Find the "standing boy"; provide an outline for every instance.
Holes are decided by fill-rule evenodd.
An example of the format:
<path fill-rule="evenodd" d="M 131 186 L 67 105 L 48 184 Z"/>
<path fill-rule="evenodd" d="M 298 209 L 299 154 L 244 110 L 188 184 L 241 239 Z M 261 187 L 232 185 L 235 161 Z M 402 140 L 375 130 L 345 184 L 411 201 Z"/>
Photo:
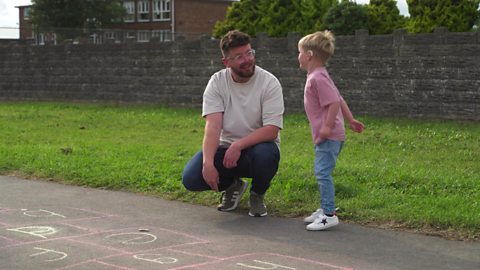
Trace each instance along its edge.
<path fill-rule="evenodd" d="M 320 208 L 304 220 L 307 224 L 306 230 L 323 230 L 338 224 L 339 220 L 335 212 L 335 194 L 332 173 L 341 150 L 345 139 L 344 116 L 348 121 L 352 130 L 356 132 L 362 132 L 365 125 L 355 119 L 326 70 L 327 61 L 334 54 L 334 35 L 329 31 L 323 31 L 307 35 L 298 42 L 299 53 L 298 58 L 301 69 L 306 70 L 308 74 L 304 91 L 304 108 L 310 123 L 313 141 L 315 146 L 315 160 L 314 167 L 315 175 L 320 191 L 321 200 Z"/>

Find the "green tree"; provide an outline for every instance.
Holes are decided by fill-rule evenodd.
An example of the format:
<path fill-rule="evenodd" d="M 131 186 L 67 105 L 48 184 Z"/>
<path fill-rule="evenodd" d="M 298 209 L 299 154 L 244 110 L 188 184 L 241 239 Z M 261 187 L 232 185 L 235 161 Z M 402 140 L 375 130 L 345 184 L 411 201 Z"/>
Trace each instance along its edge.
<path fill-rule="evenodd" d="M 329 8 L 337 4 L 337 0 L 242 0 L 232 4 L 228 10 L 225 20 L 216 23 L 213 32 L 213 36 L 220 37 L 228 31 L 236 28 L 253 36 L 260 32 L 266 32 L 269 36 L 276 37 L 286 36 L 290 32 L 298 32 L 305 34 L 320 30 L 322 23 L 322 19 Z"/>
<path fill-rule="evenodd" d="M 478 11 L 480 0 L 439 0 L 435 1 L 429 0 L 407 0 L 409 8 L 410 18 L 407 23 L 407 31 L 414 33 L 419 33 L 432 32 L 437 27 L 443 26 L 448 28 L 452 32 L 461 32 L 470 31 L 480 16 L 480 12 Z"/>
<path fill-rule="evenodd" d="M 41 31 L 51 31 L 57 33 L 63 38 L 72 38 L 77 37 L 82 31 L 108 27 L 113 25 L 122 21 L 123 17 L 126 13 L 121 1 L 115 0 L 32 0 L 31 22 Z"/>
<path fill-rule="evenodd" d="M 404 27 L 406 20 L 400 13 L 397 7 L 395 0 L 370 0 L 369 6 L 367 4 L 368 12 L 368 29 L 371 34 L 390 34 L 396 29 Z"/>
<path fill-rule="evenodd" d="M 301 5 L 301 0 L 272 0 L 268 1 L 260 1 L 260 4 L 259 8 L 260 14 L 265 14 L 261 17 L 260 24 L 260 29 L 265 32 L 271 37 L 281 37 L 285 36 L 290 32 L 299 32 L 299 27 L 301 19 L 300 7 Z"/>
<path fill-rule="evenodd" d="M 263 31 L 259 27 L 259 23 L 261 18 L 259 9 L 262 2 L 265 2 L 265 0 L 243 0 L 238 2 L 235 2 L 228 8 L 225 20 L 217 22 L 214 27 L 213 32 L 213 36 L 219 38 L 229 31 L 236 29 L 247 33 L 252 36 L 255 36 L 257 32 Z"/>
<path fill-rule="evenodd" d="M 367 7 L 348 0 L 342 0 L 342 2 L 337 5 L 330 8 L 324 18 L 323 23 L 323 28 L 331 30 L 335 35 L 350 35 L 354 34 L 356 29 L 368 29 L 368 14 Z"/>
<path fill-rule="evenodd" d="M 322 29 L 322 21 L 324 17 L 330 8 L 334 6 L 338 3 L 337 0 L 302 0 L 300 7 L 300 15 L 301 13 L 300 23 L 297 28 L 299 33 L 306 34 L 318 31 Z"/>

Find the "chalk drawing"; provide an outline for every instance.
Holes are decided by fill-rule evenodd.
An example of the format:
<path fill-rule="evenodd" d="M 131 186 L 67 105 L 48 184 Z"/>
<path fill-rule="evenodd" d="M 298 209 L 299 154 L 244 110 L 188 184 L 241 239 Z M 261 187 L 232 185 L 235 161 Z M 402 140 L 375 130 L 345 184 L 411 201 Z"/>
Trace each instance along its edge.
<path fill-rule="evenodd" d="M 17 232 L 28 234 L 45 239 L 46 239 L 48 235 L 50 235 L 54 234 L 58 232 L 55 228 L 46 226 L 29 226 L 27 227 L 23 227 L 12 229 L 8 229 L 6 230 Z"/>
<path fill-rule="evenodd" d="M 66 217 L 60 214 L 46 210 L 41 209 L 37 210 L 32 210 L 30 211 L 26 209 L 22 209 L 24 215 L 32 217 L 46 217 L 55 216 L 63 218 L 67 218 Z"/>
<path fill-rule="evenodd" d="M 160 254 L 138 254 L 133 256 L 135 259 L 142 260 L 150 262 L 152 262 L 160 264 L 172 264 L 177 262 L 179 260 L 178 259 L 171 257 L 165 257 Z"/>
<path fill-rule="evenodd" d="M 155 235 L 147 233 L 143 233 L 139 232 L 141 233 L 124 233 L 114 234 L 104 237 L 107 238 L 119 238 L 119 240 L 123 240 L 120 243 L 127 245 L 141 244 L 145 244 L 153 242 L 158 238 Z"/>
<path fill-rule="evenodd" d="M 68 256 L 67 253 L 57 251 L 48 249 L 41 248 L 35 247 L 33 249 L 40 250 L 42 251 L 34 254 L 29 255 L 32 257 L 33 257 L 50 253 L 52 253 L 55 255 L 59 255 L 59 257 L 52 259 L 45 260 L 45 262 L 50 262 L 62 260 Z"/>
<path fill-rule="evenodd" d="M 281 265 L 268 262 L 266 262 L 258 260 L 252 260 L 255 262 L 259 264 L 267 265 L 268 268 L 264 267 L 258 266 L 249 265 L 241 263 L 237 263 L 237 265 L 248 268 L 255 269 L 265 270 L 278 269 L 287 269 L 294 270 L 297 268 L 293 268 Z"/>

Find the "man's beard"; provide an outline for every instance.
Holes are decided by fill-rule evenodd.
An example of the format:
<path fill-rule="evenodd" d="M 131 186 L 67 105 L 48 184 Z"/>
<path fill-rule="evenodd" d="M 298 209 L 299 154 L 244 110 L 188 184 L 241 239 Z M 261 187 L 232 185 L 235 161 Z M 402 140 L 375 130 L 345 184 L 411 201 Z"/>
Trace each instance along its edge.
<path fill-rule="evenodd" d="M 251 63 L 245 63 L 241 65 L 240 66 L 239 68 L 235 68 L 231 67 L 232 72 L 234 73 L 238 76 L 242 78 L 250 78 L 254 75 L 255 69 L 255 62 Z M 247 69 L 249 70 L 241 69 L 249 65 L 251 65 L 251 68 Z"/>

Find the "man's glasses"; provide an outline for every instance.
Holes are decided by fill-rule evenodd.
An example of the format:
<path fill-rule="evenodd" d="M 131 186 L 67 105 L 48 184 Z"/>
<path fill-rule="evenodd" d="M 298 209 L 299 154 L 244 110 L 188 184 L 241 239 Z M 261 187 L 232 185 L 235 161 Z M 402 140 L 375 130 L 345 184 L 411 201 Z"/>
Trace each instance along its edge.
<path fill-rule="evenodd" d="M 252 49 L 243 54 L 239 54 L 234 56 L 235 57 L 229 57 L 228 59 L 234 62 L 239 62 L 243 59 L 247 59 L 249 60 L 254 58 L 255 54 L 255 50 Z"/>

